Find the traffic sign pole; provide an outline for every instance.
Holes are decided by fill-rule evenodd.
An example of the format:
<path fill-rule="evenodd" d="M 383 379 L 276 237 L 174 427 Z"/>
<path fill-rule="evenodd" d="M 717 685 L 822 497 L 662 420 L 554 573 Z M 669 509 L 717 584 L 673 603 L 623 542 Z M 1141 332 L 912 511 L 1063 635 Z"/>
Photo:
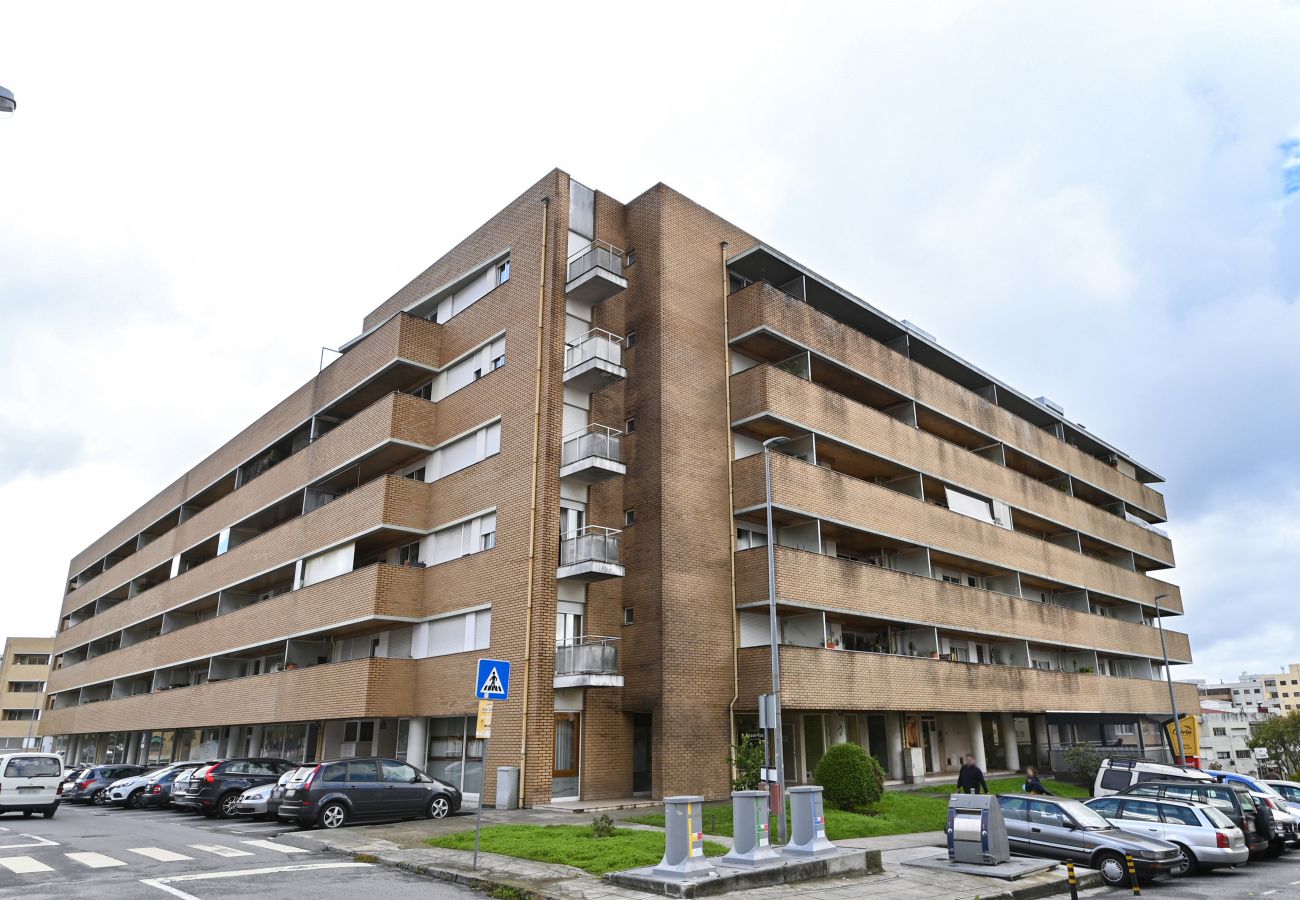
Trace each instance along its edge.
<path fill-rule="evenodd" d="M 511 664 L 506 660 L 479 659 L 474 686 L 474 695 L 479 698 L 478 715 L 476 725 L 476 739 L 483 740 L 481 780 L 476 818 L 474 848 L 471 868 L 477 868 L 480 844 L 482 813 L 485 797 L 487 767 L 489 758 L 488 750 L 493 712 L 494 700 L 508 700 Z"/>

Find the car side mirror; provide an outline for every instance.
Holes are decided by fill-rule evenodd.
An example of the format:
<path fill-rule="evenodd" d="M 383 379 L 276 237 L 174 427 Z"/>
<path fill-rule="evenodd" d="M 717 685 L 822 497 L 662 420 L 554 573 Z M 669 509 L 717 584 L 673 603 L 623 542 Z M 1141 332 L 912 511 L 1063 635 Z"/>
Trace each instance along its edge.
<path fill-rule="evenodd" d="M 410 779 L 410 783 L 417 784 L 421 782 L 421 778 L 418 774 Z"/>

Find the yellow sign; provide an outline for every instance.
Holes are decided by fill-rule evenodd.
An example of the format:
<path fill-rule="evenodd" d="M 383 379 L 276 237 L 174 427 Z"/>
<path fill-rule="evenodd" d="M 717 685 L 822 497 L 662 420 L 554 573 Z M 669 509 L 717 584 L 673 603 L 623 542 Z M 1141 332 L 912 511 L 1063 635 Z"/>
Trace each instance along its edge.
<path fill-rule="evenodd" d="M 492 719 L 494 701 L 488 700 L 479 700 L 476 728 L 476 738 L 481 739 L 485 739 L 490 738 Z"/>
<path fill-rule="evenodd" d="M 1200 747 L 1199 724 L 1195 716 L 1187 715 L 1180 718 L 1179 723 L 1182 738 L 1184 757 L 1199 757 Z M 1176 755 L 1178 751 L 1178 735 L 1175 731 L 1174 722 L 1171 718 L 1165 725 L 1167 735 L 1172 750 Z"/>

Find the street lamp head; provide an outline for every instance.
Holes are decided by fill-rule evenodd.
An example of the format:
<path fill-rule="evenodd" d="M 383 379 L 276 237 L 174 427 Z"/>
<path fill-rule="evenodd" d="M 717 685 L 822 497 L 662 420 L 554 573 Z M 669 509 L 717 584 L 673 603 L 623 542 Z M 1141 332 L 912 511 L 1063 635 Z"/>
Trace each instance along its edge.
<path fill-rule="evenodd" d="M 1164 599 L 1166 599 L 1170 596 L 1166 593 L 1162 593 L 1155 596 L 1154 600 L 1157 602 Z"/>
<path fill-rule="evenodd" d="M 7 118 L 11 117 L 16 108 L 16 102 L 13 93 L 0 85 L 0 118 Z"/>

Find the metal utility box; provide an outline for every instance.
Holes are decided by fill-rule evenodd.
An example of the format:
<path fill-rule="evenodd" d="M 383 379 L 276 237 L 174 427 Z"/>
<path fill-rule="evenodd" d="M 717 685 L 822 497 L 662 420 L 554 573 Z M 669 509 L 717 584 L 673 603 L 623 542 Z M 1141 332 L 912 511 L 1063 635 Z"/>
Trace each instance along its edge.
<path fill-rule="evenodd" d="M 996 796 L 957 794 L 950 798 L 946 831 L 949 860 L 955 862 L 991 865 L 1007 862 L 1011 857 L 1007 831 Z"/>
<path fill-rule="evenodd" d="M 703 826 L 703 796 L 675 796 L 664 798 L 665 816 L 665 854 L 663 860 L 652 871 L 653 877 L 680 880 L 712 873 L 714 868 L 704 855 Z"/>

